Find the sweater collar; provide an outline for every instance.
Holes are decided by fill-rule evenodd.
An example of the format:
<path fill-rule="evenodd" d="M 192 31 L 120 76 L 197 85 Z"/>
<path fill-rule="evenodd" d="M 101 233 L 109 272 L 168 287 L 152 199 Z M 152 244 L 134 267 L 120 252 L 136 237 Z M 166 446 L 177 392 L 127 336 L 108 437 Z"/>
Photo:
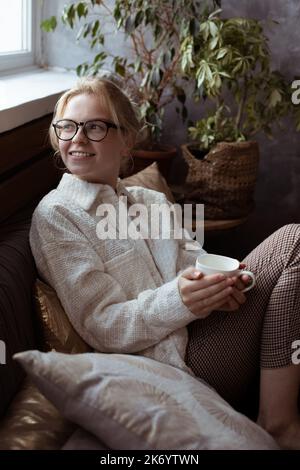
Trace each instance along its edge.
<path fill-rule="evenodd" d="M 117 200 L 121 196 L 127 196 L 128 200 L 131 204 L 135 203 L 134 197 L 131 194 L 125 187 L 120 178 L 118 178 L 116 191 L 109 184 L 93 183 L 82 180 L 74 175 L 69 173 L 64 173 L 57 189 L 64 198 L 70 199 L 80 205 L 85 210 L 89 210 L 96 201 L 100 203 L 103 202 L 112 202 Z"/>

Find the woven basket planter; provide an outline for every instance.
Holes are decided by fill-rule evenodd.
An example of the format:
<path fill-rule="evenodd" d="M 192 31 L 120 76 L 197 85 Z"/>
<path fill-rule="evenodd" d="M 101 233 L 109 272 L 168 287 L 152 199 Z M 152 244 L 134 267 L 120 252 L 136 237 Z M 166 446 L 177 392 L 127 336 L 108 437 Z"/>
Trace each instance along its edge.
<path fill-rule="evenodd" d="M 218 143 L 203 159 L 198 159 L 192 154 L 193 149 L 192 145 L 182 145 L 183 156 L 189 168 L 185 184 L 185 197 L 187 201 L 192 201 L 205 204 L 205 218 L 210 219 L 226 219 L 244 217 L 250 213 L 254 206 L 253 196 L 257 177 L 259 158 L 259 150 L 257 142 L 252 142 L 235 142 L 231 143 L 225 142 Z"/>

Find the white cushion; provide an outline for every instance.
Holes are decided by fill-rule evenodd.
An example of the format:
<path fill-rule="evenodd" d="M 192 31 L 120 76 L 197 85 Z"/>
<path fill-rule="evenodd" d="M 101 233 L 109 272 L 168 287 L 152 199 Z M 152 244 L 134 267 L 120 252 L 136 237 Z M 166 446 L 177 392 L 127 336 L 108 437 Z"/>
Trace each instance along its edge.
<path fill-rule="evenodd" d="M 71 355 L 54 352 L 42 353 L 38 351 L 27 351 L 14 356 L 22 365 L 42 392 L 60 411 L 66 417 L 96 436 L 105 445 L 111 449 L 179 449 L 278 449 L 276 443 L 264 430 L 244 416 L 236 411 L 213 390 L 205 384 L 181 370 L 145 357 L 132 355 L 92 353 Z"/>

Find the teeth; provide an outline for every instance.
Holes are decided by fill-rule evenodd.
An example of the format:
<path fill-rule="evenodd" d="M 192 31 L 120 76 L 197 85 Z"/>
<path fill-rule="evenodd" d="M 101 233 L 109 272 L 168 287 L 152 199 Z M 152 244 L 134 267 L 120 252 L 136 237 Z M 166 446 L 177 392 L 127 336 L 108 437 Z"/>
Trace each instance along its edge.
<path fill-rule="evenodd" d="M 95 154 L 84 152 L 77 151 L 73 151 L 69 153 L 72 154 L 70 155 L 77 157 L 87 157 L 92 156 Z"/>

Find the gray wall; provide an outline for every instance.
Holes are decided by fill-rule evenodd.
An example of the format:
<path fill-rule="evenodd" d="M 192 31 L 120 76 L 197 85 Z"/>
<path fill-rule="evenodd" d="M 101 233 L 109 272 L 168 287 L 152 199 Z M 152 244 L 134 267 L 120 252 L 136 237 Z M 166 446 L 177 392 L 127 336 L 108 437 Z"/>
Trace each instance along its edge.
<path fill-rule="evenodd" d="M 68 27 L 63 26 L 59 24 L 54 33 L 42 33 L 42 57 L 43 65 L 53 67 L 60 67 L 70 69 L 75 69 L 77 65 L 83 62 L 92 60 L 95 53 L 90 51 L 87 40 L 76 41 L 76 35 L 77 27 L 73 31 Z M 107 41 L 107 49 L 112 52 L 117 51 L 125 54 L 128 49 L 124 43 L 122 35 L 116 33 L 111 26 L 109 19 L 109 15 L 107 15 L 104 20 L 105 27 L 104 31 L 111 36 L 111 41 Z M 65 5 L 72 2 L 64 0 L 43 0 L 42 13 L 42 18 L 45 19 L 55 15 L 59 17 Z M 101 10 L 104 15 L 105 11 Z M 109 0 L 111 4 L 113 0 Z"/>
<path fill-rule="evenodd" d="M 271 141 L 263 135 L 256 137 L 260 144 L 261 156 L 260 173 L 256 193 L 257 209 L 255 213 L 257 219 L 254 223 L 254 229 L 259 228 L 260 238 L 274 228 L 290 221 L 300 221 L 298 206 L 300 197 L 299 193 L 300 181 L 300 158 L 299 154 L 300 140 L 300 133 L 296 133 L 291 124 L 287 122 L 287 129 L 283 131 L 278 131 Z M 300 75 L 300 30 L 298 26 L 300 21 L 300 0 L 222 0 L 223 16 L 244 16 L 257 18 L 266 21 L 266 29 L 270 42 L 274 68 L 278 68 L 291 81 L 296 74 Z M 55 34 L 43 34 L 43 55 L 45 64 L 62 67 L 75 67 L 78 63 L 91 57 L 89 50 L 83 45 L 74 46 L 75 41 L 73 32 L 64 30 L 60 27 Z M 186 132 L 171 105 L 166 114 L 166 122 L 163 141 L 177 144 L 186 141 Z M 60 12 L 66 0 L 45 0 L 43 14 L 45 18 Z M 122 39 L 112 34 L 111 50 L 125 50 Z M 201 108 L 190 102 L 191 118 L 201 117 Z M 180 164 L 180 156 L 173 169 L 173 176 L 174 182 L 178 181 Z M 270 19 L 277 20 L 281 24 L 271 27 L 267 24 Z M 262 230 L 263 225 L 266 229 Z"/>
<path fill-rule="evenodd" d="M 238 16 L 254 17 L 265 21 L 267 34 L 270 39 L 270 47 L 273 59 L 273 66 L 285 74 L 291 82 L 294 75 L 300 75 L 300 31 L 297 27 L 300 19 L 300 0 L 222 0 L 223 17 Z M 89 49 L 87 43 L 76 43 L 74 31 L 70 30 L 59 25 L 55 33 L 42 34 L 42 53 L 44 65 L 68 68 L 74 68 L 83 61 L 92 59 L 93 55 Z M 177 115 L 172 104 L 167 111 L 164 139 L 178 145 L 187 138 L 181 122 Z M 59 14 L 67 2 L 63 0 L 44 0 L 43 7 L 43 18 Z M 126 46 L 121 35 L 116 35 L 107 23 L 107 30 L 111 35 L 109 46 L 110 50 L 120 53 L 126 53 Z M 300 142 L 300 134 L 296 136 L 291 128 L 288 133 L 280 136 L 280 140 L 285 137 L 287 143 L 295 145 Z M 284 144 L 284 150 L 277 148 L 278 139 L 271 143 L 266 140 L 261 139 L 262 149 L 274 150 L 274 145 L 280 153 L 287 150 Z M 190 102 L 189 106 L 192 119 L 202 115 L 201 107 Z M 278 21 L 279 25 L 270 26 L 267 21 L 272 19 Z"/>

